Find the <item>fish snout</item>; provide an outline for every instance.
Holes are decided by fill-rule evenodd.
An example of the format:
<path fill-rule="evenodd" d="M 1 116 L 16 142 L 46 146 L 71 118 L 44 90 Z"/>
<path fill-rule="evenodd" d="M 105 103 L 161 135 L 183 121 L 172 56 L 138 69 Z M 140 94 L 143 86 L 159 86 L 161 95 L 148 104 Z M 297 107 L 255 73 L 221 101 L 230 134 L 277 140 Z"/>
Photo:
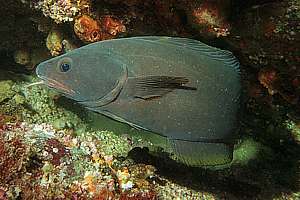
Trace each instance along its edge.
<path fill-rule="evenodd" d="M 35 72 L 38 78 L 42 79 L 42 80 L 46 81 L 47 77 L 47 74 L 49 70 L 48 64 L 47 66 L 44 62 L 41 63 L 36 66 Z"/>

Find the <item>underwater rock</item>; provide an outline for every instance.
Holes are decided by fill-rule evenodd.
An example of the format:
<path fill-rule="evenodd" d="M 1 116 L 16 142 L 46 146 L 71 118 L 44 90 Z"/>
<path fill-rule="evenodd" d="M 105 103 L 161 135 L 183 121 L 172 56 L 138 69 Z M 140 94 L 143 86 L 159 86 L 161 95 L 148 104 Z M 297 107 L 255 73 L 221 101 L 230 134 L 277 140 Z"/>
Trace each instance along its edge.
<path fill-rule="evenodd" d="M 180 4 L 181 3 L 179 1 L 173 0 L 167 0 L 163 1 L 159 0 L 155 0 L 154 2 L 154 6 L 155 14 L 157 17 L 158 23 L 165 29 L 175 29 L 172 34 L 178 35 L 176 34 L 184 35 L 187 33 L 183 24 L 182 17 L 178 11 L 182 9 L 178 4 Z M 183 5 L 184 3 L 185 2 L 181 2 Z"/>
<path fill-rule="evenodd" d="M 13 52 L 18 49 L 36 47 L 40 45 L 38 41 L 42 39 L 41 35 L 37 32 L 36 28 L 30 19 L 30 17 L 34 14 L 30 8 L 21 3 L 21 1 L 7 0 L 0 9 L 0 16 L 2 20 L 0 22 L 0 35 L 1 33 L 0 42 L 0 51 L 4 51 Z"/>
<path fill-rule="evenodd" d="M 240 55 L 240 62 L 247 66 L 244 68 L 246 76 L 244 81 L 249 89 L 248 93 L 249 101 L 249 108 L 256 108 L 248 113 L 258 112 L 260 116 L 265 116 L 265 118 L 272 118 L 279 115 L 283 122 L 288 115 L 296 120 L 300 117 L 300 109 L 299 105 L 300 95 L 299 81 L 300 73 L 299 62 L 300 52 L 299 47 L 300 35 L 294 33 L 299 32 L 299 23 L 300 19 L 299 10 L 300 5 L 298 1 L 279 1 L 275 2 L 268 2 L 264 4 L 260 4 L 241 10 L 232 27 L 231 32 L 232 37 L 226 37 L 228 42 Z"/>
<path fill-rule="evenodd" d="M 34 49 L 29 50 L 27 49 L 20 49 L 15 51 L 14 54 L 14 58 L 15 62 L 26 67 L 26 69 L 31 70 L 33 70 L 36 65 L 42 61 L 50 58 L 50 55 L 46 48 L 36 48 Z"/>
<path fill-rule="evenodd" d="M 138 0 L 104 0 L 105 2 L 119 5 L 123 3 L 128 6 L 135 6 L 139 4 L 142 4 L 148 1 L 144 1 L 142 2 Z"/>
<path fill-rule="evenodd" d="M 175 200 L 179 199 L 186 200 L 215 200 L 217 199 L 215 194 L 213 193 L 207 192 L 204 190 L 199 191 L 197 188 L 198 186 L 194 189 L 190 188 L 186 186 L 180 186 L 180 183 L 174 183 L 167 179 L 163 178 L 162 179 L 163 182 L 164 180 L 165 184 L 164 186 L 160 185 L 156 185 L 156 189 L 158 192 L 158 198 L 164 200 Z M 179 176 L 179 174 L 176 175 Z M 162 189 L 165 188 L 167 189 Z"/>

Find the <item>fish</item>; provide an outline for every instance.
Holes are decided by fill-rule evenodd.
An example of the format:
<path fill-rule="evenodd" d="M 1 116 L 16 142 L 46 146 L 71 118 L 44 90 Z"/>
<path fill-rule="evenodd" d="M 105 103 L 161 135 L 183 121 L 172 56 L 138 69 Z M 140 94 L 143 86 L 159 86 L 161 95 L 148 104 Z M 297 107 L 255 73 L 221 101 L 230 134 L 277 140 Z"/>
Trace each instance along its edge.
<path fill-rule="evenodd" d="M 240 97 L 241 91 L 240 64 L 234 55 L 229 51 L 216 48 L 205 44 L 197 40 L 187 38 L 160 36 L 139 36 L 133 37 L 114 39 L 97 42 L 81 47 L 45 61 L 39 64 L 36 69 L 37 76 L 49 87 L 61 93 L 68 98 L 72 99 L 88 109 L 138 129 L 145 130 L 163 136 L 169 142 L 178 161 L 190 166 L 208 166 L 229 164 L 232 160 L 234 144 L 237 138 L 237 131 L 239 124 Z"/>

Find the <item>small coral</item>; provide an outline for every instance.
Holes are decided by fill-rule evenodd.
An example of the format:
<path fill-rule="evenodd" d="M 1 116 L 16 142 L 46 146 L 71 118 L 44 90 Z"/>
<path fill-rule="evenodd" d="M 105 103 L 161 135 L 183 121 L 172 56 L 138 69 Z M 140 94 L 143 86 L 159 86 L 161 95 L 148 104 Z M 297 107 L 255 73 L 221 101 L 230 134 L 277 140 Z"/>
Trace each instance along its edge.
<path fill-rule="evenodd" d="M 114 38 L 118 33 L 126 31 L 126 27 L 118 20 L 114 18 L 111 16 L 104 16 L 99 20 L 94 19 L 91 17 L 87 15 L 83 15 L 81 16 L 75 20 L 74 27 L 74 31 L 76 35 L 77 35 L 79 39 L 86 43 L 90 43 L 103 40 L 110 39 Z"/>
<path fill-rule="evenodd" d="M 90 1 L 88 0 L 60 0 L 56 1 L 52 0 L 40 0 L 33 4 L 33 6 L 37 9 L 42 11 L 44 15 L 51 18 L 57 23 L 65 22 L 69 21 L 73 21 L 75 17 L 79 14 L 84 12 L 88 12 L 90 8 Z"/>
<path fill-rule="evenodd" d="M 5 190 L 4 190 L 0 188 L 0 200 L 8 200 L 8 198 Z"/>
<path fill-rule="evenodd" d="M 0 183 L 4 184 L 13 180 L 16 181 L 16 178 L 20 175 L 19 172 L 24 170 L 24 163 L 26 163 L 26 157 L 28 153 L 28 152 L 24 143 L 18 138 L 6 139 L 4 134 L 0 132 Z"/>
<path fill-rule="evenodd" d="M 77 48 L 77 46 L 69 40 L 65 39 L 62 41 L 62 44 L 64 52 L 68 52 Z"/>
<path fill-rule="evenodd" d="M 226 19 L 227 17 L 229 1 L 221 1 L 217 0 L 211 1 L 205 0 L 198 5 L 198 3 L 192 3 L 192 9 L 187 11 L 189 18 L 190 23 L 194 25 L 202 34 L 210 36 L 213 35 L 218 37 L 222 36 L 226 36 L 229 34 L 230 26 Z"/>
<path fill-rule="evenodd" d="M 291 76 L 290 80 L 286 80 L 286 81 L 283 80 L 284 76 L 283 73 L 279 73 L 281 72 L 277 70 L 274 68 L 266 67 L 262 69 L 261 69 L 258 74 L 258 79 L 263 86 L 268 89 L 268 91 L 269 95 L 273 95 L 278 93 L 281 97 L 291 104 L 297 104 L 297 103 L 299 99 L 299 93 L 297 92 L 298 84 L 298 78 L 297 71 L 293 70 L 295 74 L 291 75 L 289 76 Z"/>
<path fill-rule="evenodd" d="M 275 82 L 278 78 L 278 74 L 275 69 L 271 68 L 264 68 L 259 72 L 258 77 L 258 79 L 263 86 L 267 88 L 270 95 L 272 95 L 278 92 L 274 87 L 274 84 Z"/>
<path fill-rule="evenodd" d="M 57 166 L 58 165 L 61 163 L 61 158 L 62 158 L 67 155 L 67 151 L 65 147 L 61 142 L 56 139 L 55 139 L 52 138 L 47 140 L 45 145 L 45 149 L 43 153 L 49 160 L 51 163 L 52 164 Z"/>
<path fill-rule="evenodd" d="M 126 30 L 126 26 L 121 23 L 122 22 L 116 19 L 111 16 L 104 16 L 101 21 L 102 21 L 102 26 L 104 31 L 105 31 L 111 35 L 115 36 L 119 33 L 121 32 L 125 32 Z"/>
<path fill-rule="evenodd" d="M 30 61 L 30 54 L 28 50 L 24 49 L 20 49 L 20 50 L 15 51 L 14 56 L 15 62 L 21 65 L 27 65 Z"/>
<path fill-rule="evenodd" d="M 106 188 L 102 189 L 99 193 L 95 195 L 93 199 L 96 200 L 111 200 L 116 199 L 114 193 Z"/>
<path fill-rule="evenodd" d="M 122 190 L 129 190 L 133 187 L 133 183 L 130 179 L 130 174 L 127 168 L 123 168 L 125 169 L 119 170 L 117 171 L 116 176 L 117 174 L 119 184 Z"/>
<path fill-rule="evenodd" d="M 141 164 L 135 164 L 137 165 L 133 165 L 129 167 L 129 171 L 131 172 L 131 176 L 135 178 L 144 179 L 146 179 L 152 176 L 154 176 L 156 169 L 155 167 L 151 165 Z"/>
<path fill-rule="evenodd" d="M 119 200 L 158 200 L 158 197 L 156 192 L 152 190 L 146 190 L 148 191 L 138 192 L 137 191 L 125 192 L 121 193 Z"/>
<path fill-rule="evenodd" d="M 56 28 L 54 27 L 48 34 L 46 41 L 46 45 L 50 52 L 52 56 L 56 56 L 62 53 L 63 47 L 62 43 L 63 39 L 62 33 Z"/>
<path fill-rule="evenodd" d="M 300 144 L 300 122 L 298 121 L 295 122 L 290 120 L 287 120 L 285 124 L 288 130 L 290 130 L 291 135 L 294 140 L 299 144 Z"/>
<path fill-rule="evenodd" d="M 75 20 L 74 27 L 74 31 L 75 33 L 78 37 L 81 40 L 88 43 L 89 42 L 93 42 L 97 41 L 102 40 L 102 35 L 99 23 L 97 21 L 90 17 L 86 15 L 83 15 Z"/>

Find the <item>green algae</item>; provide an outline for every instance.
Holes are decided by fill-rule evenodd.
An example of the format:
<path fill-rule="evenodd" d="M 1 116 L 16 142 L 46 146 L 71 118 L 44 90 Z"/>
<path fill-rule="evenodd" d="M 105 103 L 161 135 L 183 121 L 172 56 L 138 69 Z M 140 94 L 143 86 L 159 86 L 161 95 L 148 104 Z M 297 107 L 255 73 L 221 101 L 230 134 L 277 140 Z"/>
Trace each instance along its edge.
<path fill-rule="evenodd" d="M 121 137 L 128 137 L 128 138 L 132 144 L 133 147 L 147 147 L 151 153 L 158 155 L 163 148 L 165 152 L 166 152 L 170 154 L 172 153 L 172 149 L 170 144 L 167 140 L 166 137 L 161 136 L 152 132 L 147 131 L 139 129 L 136 129 L 128 125 L 111 119 L 97 113 L 91 112 L 89 110 L 88 115 L 88 126 L 94 129 L 99 130 L 108 130 Z M 172 157 L 175 159 L 175 155 Z"/>
<path fill-rule="evenodd" d="M 55 96 L 56 94 L 50 91 L 46 88 L 42 86 L 25 87 L 29 83 L 23 83 L 19 86 L 20 88 L 20 92 L 24 97 L 23 101 L 26 105 L 26 109 L 23 110 L 23 117 L 24 121 L 31 123 L 35 123 L 39 124 L 44 123 L 52 124 L 56 126 L 60 129 L 67 128 L 75 128 L 83 123 L 79 117 L 73 113 L 60 107 L 55 104 Z M 32 81 L 36 81 L 38 79 L 32 79 Z M 25 98 L 25 103 L 24 101 Z"/>
<path fill-rule="evenodd" d="M 250 138 L 246 138 L 241 141 L 241 142 L 237 147 L 234 152 L 232 164 L 236 164 L 245 165 L 249 164 L 250 161 L 259 160 L 260 160 L 272 155 L 272 153 L 271 149 L 256 141 Z"/>
<path fill-rule="evenodd" d="M 289 131 L 291 133 L 291 137 L 297 142 L 300 143 L 300 126 L 295 123 L 295 122 L 291 120 L 287 120 L 285 123 L 286 127 Z"/>
<path fill-rule="evenodd" d="M 13 81 L 9 80 L 4 80 L 6 81 L 0 81 L 0 103 L 4 101 L 5 100 L 9 99 L 14 96 L 15 92 L 15 90 L 14 92 L 12 88 L 13 84 Z"/>
<path fill-rule="evenodd" d="M 0 70 L 1 77 L 0 75 L 0 115 L 3 115 L 10 116 L 13 118 L 18 118 L 18 119 L 22 118 L 22 113 L 24 100 L 23 96 L 19 94 L 19 90 L 16 83 L 12 80 L 1 80 L 6 74 L 1 71 Z M 6 76 L 9 77 L 9 76 L 10 75 Z"/>

